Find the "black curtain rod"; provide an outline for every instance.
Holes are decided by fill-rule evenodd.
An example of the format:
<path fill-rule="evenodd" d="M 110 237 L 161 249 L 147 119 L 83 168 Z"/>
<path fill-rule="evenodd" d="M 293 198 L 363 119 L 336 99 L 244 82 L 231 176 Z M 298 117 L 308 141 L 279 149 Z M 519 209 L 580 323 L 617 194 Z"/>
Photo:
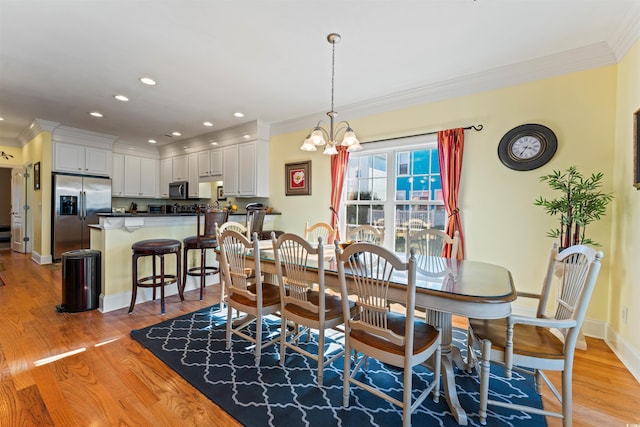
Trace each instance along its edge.
<path fill-rule="evenodd" d="M 362 142 L 363 144 L 368 143 L 383 142 L 413 137 L 433 135 L 438 133 L 440 131 L 432 131 L 432 132 L 410 135 L 389 138 L 371 141 L 366 142 Z M 479 132 L 483 130 L 483 124 L 473 125 L 462 128 L 465 130 L 474 130 Z"/>

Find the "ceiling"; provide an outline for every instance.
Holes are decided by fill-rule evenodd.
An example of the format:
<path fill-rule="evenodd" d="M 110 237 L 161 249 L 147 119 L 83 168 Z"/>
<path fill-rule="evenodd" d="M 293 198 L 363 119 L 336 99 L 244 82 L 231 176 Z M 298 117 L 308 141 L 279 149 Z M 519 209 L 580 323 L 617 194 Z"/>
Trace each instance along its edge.
<path fill-rule="evenodd" d="M 341 33 L 342 41 L 336 46 L 335 107 L 342 119 L 351 119 L 367 110 L 383 110 L 606 64 L 616 63 L 637 37 L 640 18 L 639 0 L 451 0 L 393 1 L 207 0 L 0 0 L 0 118 L 0 145 L 13 145 L 35 118 L 118 137 L 117 143 L 149 146 L 148 139 L 157 139 L 158 146 L 259 119 L 278 131 L 299 130 L 314 125 L 329 109 L 331 101 L 331 46 L 325 38 L 331 32 Z M 144 75 L 156 79 L 157 86 L 145 86 L 137 80 Z M 114 100 L 116 94 L 127 95 L 129 102 Z M 102 119 L 88 115 L 92 111 L 102 112 Z M 244 118 L 234 118 L 235 111 L 244 112 Z M 178 130 L 181 137 L 164 136 Z"/>

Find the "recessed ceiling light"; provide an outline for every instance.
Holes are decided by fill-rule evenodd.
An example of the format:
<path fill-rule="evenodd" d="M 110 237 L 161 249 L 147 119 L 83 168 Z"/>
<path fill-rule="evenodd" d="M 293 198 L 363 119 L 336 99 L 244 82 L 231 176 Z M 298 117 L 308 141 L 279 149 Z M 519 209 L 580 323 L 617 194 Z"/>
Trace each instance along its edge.
<path fill-rule="evenodd" d="M 156 81 L 149 77 L 141 77 L 139 80 L 143 83 L 147 85 L 153 86 L 157 84 Z"/>
<path fill-rule="evenodd" d="M 102 118 L 103 116 L 104 115 L 99 112 L 95 111 L 94 112 L 90 112 L 89 114 L 95 117 Z"/>
<path fill-rule="evenodd" d="M 218 145 L 218 142 L 214 141 L 211 141 L 210 144 L 216 146 Z"/>
<path fill-rule="evenodd" d="M 244 114 L 240 112 L 235 112 L 233 115 L 238 118 L 240 118 L 244 117 Z"/>
<path fill-rule="evenodd" d="M 129 101 L 129 98 L 123 95 L 115 95 L 114 98 L 120 101 L 126 102 Z"/>
<path fill-rule="evenodd" d="M 213 126 L 213 123 L 208 121 L 206 121 L 202 124 L 205 126 L 209 127 Z"/>
<path fill-rule="evenodd" d="M 250 135 L 249 134 L 245 134 L 244 133 L 243 138 L 248 139 L 250 138 Z"/>
<path fill-rule="evenodd" d="M 3 121 L 5 119 L 2 117 L 0 117 L 0 121 Z"/>
<path fill-rule="evenodd" d="M 148 142 L 152 144 L 158 143 L 157 142 L 157 141 L 153 139 L 149 139 Z"/>
<path fill-rule="evenodd" d="M 171 133 L 173 134 L 171 135 L 175 136 L 179 136 L 183 135 L 179 132 L 175 131 Z"/>

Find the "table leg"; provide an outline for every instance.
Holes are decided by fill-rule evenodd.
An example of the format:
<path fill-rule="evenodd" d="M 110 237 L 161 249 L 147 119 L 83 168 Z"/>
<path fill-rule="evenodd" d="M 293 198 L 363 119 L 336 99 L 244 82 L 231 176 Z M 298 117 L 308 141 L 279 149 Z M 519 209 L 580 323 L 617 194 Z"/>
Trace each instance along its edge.
<path fill-rule="evenodd" d="M 464 369 L 465 365 L 464 361 L 458 348 L 452 344 L 452 314 L 433 310 L 426 310 L 426 322 L 441 329 L 441 369 L 444 392 L 448 405 L 454 417 L 459 425 L 468 425 L 467 415 L 458 400 L 455 381 L 454 369 L 454 365 L 460 369 Z"/>

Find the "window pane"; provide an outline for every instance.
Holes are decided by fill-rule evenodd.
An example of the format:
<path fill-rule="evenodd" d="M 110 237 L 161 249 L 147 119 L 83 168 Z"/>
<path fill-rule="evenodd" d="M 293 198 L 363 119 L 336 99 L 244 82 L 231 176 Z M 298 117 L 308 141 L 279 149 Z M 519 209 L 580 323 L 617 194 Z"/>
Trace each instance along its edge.
<path fill-rule="evenodd" d="M 412 174 L 416 175 L 419 174 L 428 174 L 430 171 L 430 154 L 432 150 L 421 150 L 413 152 L 413 167 Z"/>
<path fill-rule="evenodd" d="M 411 189 L 411 183 L 409 177 L 396 177 L 396 200 L 409 200 Z"/>

